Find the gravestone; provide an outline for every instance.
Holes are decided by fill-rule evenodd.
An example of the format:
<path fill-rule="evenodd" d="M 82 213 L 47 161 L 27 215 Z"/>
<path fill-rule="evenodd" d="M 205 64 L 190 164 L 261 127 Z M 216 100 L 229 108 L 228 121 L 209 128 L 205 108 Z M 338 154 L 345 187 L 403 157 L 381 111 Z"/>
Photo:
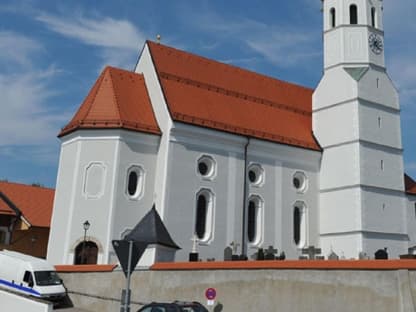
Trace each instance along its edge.
<path fill-rule="evenodd" d="M 339 260 L 339 256 L 333 251 L 329 254 L 328 259 L 329 260 Z"/>
<path fill-rule="evenodd" d="M 265 257 L 264 253 L 263 248 L 259 248 L 257 254 L 257 260 L 260 261 L 264 260 L 265 258 Z"/>
<path fill-rule="evenodd" d="M 359 260 L 368 260 L 371 258 L 364 252 L 360 252 L 359 255 Z"/>
<path fill-rule="evenodd" d="M 309 260 L 315 260 L 317 255 L 321 254 L 321 248 L 315 248 L 314 246 L 310 246 L 306 248 L 304 248 L 302 249 L 302 253 L 303 255 L 307 255 Z"/>
<path fill-rule="evenodd" d="M 267 249 L 264 251 L 265 255 L 264 259 L 267 260 L 275 260 L 276 258 L 275 254 L 279 251 L 278 250 L 273 248 L 273 246 L 269 246 L 268 249 Z"/>
<path fill-rule="evenodd" d="M 230 247 L 226 247 L 224 250 L 224 261 L 230 261 L 232 260 L 233 252 L 232 248 Z"/>
<path fill-rule="evenodd" d="M 240 256 L 238 254 L 238 248 L 240 245 L 240 244 L 234 241 L 230 243 L 230 245 L 232 248 L 232 255 L 231 259 L 232 261 L 236 261 L 240 260 Z"/>
<path fill-rule="evenodd" d="M 387 248 L 383 248 L 385 249 L 380 249 L 375 252 L 375 259 L 378 260 L 384 260 L 388 259 L 388 257 Z"/>

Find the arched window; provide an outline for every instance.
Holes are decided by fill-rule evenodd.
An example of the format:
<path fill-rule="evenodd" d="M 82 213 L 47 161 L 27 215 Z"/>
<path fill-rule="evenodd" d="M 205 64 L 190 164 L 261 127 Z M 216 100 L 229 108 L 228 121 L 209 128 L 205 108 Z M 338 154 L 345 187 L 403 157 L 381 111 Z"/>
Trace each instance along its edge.
<path fill-rule="evenodd" d="M 206 231 L 206 227 L 207 209 L 207 200 L 204 194 L 200 194 L 198 197 L 197 201 L 196 222 L 196 226 L 195 231 L 199 239 L 203 239 L 205 235 Z"/>
<path fill-rule="evenodd" d="M 197 195 L 196 206 L 195 233 L 199 240 L 203 242 L 208 242 L 212 236 L 214 207 L 213 200 L 214 202 L 213 194 L 208 190 L 201 190 Z"/>
<path fill-rule="evenodd" d="M 371 25 L 372 27 L 376 27 L 376 8 L 374 7 L 372 7 L 371 12 Z"/>
<path fill-rule="evenodd" d="M 127 175 L 127 184 L 126 191 L 128 196 L 133 199 L 137 199 L 141 196 L 143 192 L 144 182 L 144 171 L 141 167 L 137 166 L 133 166 L 128 170 Z"/>
<path fill-rule="evenodd" d="M 331 8 L 330 13 L 330 18 L 331 28 L 337 27 L 336 26 L 336 12 L 335 8 Z"/>
<path fill-rule="evenodd" d="M 263 219 L 263 202 L 258 196 L 254 196 L 249 199 L 248 210 L 248 219 L 247 230 L 248 242 L 254 245 L 258 245 L 261 241 L 262 237 Z"/>
<path fill-rule="evenodd" d="M 98 250 L 98 245 L 91 241 L 84 241 L 80 243 L 79 243 L 77 247 L 75 249 L 75 253 L 74 264 L 97 264 Z"/>
<path fill-rule="evenodd" d="M 350 24 L 358 24 L 358 10 L 356 5 L 354 4 L 350 6 Z"/>
<path fill-rule="evenodd" d="M 301 248 L 305 247 L 306 243 L 307 229 L 307 218 L 306 207 L 304 203 L 302 202 L 298 202 L 294 205 L 293 216 L 293 235 L 294 243 L 298 246 L 296 247 Z"/>

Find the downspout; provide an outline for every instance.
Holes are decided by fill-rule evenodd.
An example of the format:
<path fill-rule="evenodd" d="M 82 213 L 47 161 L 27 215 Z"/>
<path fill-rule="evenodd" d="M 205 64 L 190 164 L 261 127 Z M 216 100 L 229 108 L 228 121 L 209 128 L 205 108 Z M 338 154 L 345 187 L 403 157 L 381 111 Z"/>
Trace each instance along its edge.
<path fill-rule="evenodd" d="M 247 255 L 246 237 L 247 227 L 247 222 L 246 218 L 247 212 L 247 176 L 248 156 L 247 158 L 248 152 L 248 147 L 250 143 L 250 139 L 251 138 L 247 137 L 247 143 L 245 144 L 244 153 L 244 165 L 243 192 L 243 214 L 242 223 L 243 221 L 242 228 L 242 241 L 241 239 L 242 244 L 241 255 L 242 255 L 244 259 Z"/>

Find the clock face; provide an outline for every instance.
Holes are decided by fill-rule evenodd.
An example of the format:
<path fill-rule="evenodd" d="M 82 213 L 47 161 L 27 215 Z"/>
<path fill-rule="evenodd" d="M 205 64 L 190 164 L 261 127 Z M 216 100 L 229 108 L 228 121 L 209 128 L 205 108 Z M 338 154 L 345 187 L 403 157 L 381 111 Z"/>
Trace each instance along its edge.
<path fill-rule="evenodd" d="M 379 54 L 383 51 L 383 42 L 381 37 L 374 33 L 369 36 L 369 45 L 371 49 L 374 53 L 378 55 Z"/>

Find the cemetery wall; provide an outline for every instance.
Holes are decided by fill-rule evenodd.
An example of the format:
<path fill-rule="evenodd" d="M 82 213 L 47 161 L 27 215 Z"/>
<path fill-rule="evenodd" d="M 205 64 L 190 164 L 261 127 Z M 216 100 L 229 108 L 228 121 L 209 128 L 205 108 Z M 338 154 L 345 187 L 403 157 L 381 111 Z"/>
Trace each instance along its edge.
<path fill-rule="evenodd" d="M 351 265 L 352 261 L 341 261 L 335 266 L 329 261 L 278 261 L 280 268 L 264 264 L 247 266 L 235 263 L 233 270 L 229 267 L 221 268 L 221 263 L 210 267 L 189 268 L 178 266 L 174 268 L 157 266 L 152 270 L 135 271 L 131 278 L 132 300 L 131 311 L 136 311 L 143 304 L 155 301 L 170 302 L 176 300 L 198 301 L 206 305 L 205 290 L 210 287 L 217 289 L 217 297 L 214 305 L 210 311 L 291 311 L 348 312 L 365 311 L 390 312 L 394 311 L 405 312 L 416 311 L 416 264 L 406 265 L 390 265 L 399 261 L 380 261 L 378 267 L 373 265 L 374 261 L 368 261 L 362 266 Z M 119 311 L 121 289 L 125 287 L 126 280 L 122 271 L 117 270 L 110 272 L 60 272 L 69 293 L 70 297 L 75 306 L 91 311 Z"/>

